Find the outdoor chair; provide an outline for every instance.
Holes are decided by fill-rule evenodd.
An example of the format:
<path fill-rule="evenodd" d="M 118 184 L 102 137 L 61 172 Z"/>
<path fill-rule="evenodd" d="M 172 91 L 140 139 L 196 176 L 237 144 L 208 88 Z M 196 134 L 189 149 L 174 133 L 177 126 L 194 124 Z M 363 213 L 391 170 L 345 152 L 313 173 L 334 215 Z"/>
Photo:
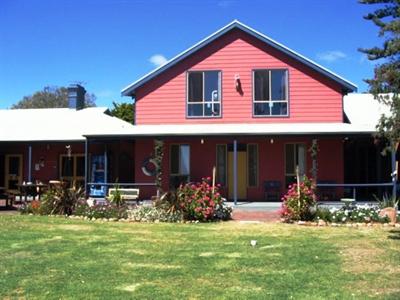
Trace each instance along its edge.
<path fill-rule="evenodd" d="M 281 182 L 279 181 L 273 180 L 275 181 L 264 181 L 264 200 L 267 201 L 280 201 L 281 195 Z"/>

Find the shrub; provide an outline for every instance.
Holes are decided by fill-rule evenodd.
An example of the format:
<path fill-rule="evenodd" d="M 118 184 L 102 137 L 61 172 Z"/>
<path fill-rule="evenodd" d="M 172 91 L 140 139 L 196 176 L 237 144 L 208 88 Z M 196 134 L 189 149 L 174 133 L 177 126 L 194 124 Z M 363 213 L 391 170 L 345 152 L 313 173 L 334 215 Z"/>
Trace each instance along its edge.
<path fill-rule="evenodd" d="M 108 219 L 112 218 L 119 219 L 128 218 L 127 207 L 124 205 L 117 205 L 113 203 L 98 204 L 92 205 L 94 206 L 89 206 L 86 201 L 80 201 L 76 207 L 73 213 L 75 215 L 89 217 L 87 218 L 100 219 L 104 218 Z"/>
<path fill-rule="evenodd" d="M 183 215 L 186 220 L 195 220 L 204 221 L 217 220 L 222 218 L 225 220 L 230 218 L 231 209 L 225 208 L 224 207 L 223 199 L 218 190 L 219 185 L 213 188 L 209 183 L 212 178 L 203 178 L 201 183 L 190 183 L 180 186 L 177 191 L 177 197 L 181 211 L 183 212 Z"/>
<path fill-rule="evenodd" d="M 300 183 L 299 190 L 297 184 L 290 185 L 287 193 L 282 198 L 281 217 L 285 219 L 285 221 L 306 220 L 310 220 L 312 216 L 311 208 L 314 207 L 316 198 L 315 191 L 315 187 L 311 180 L 310 181 L 305 175 L 303 178 L 303 182 Z"/>
<path fill-rule="evenodd" d="M 142 222 L 157 222 L 155 221 L 164 222 L 177 222 L 183 220 L 183 216 L 181 212 L 177 211 L 171 212 L 161 208 L 149 206 L 140 206 L 136 208 L 127 211 L 127 217 L 135 221 Z"/>
<path fill-rule="evenodd" d="M 346 223 L 350 222 L 363 223 L 377 222 L 384 223 L 389 222 L 389 218 L 379 216 L 380 209 L 378 206 L 364 205 L 357 205 L 355 206 L 350 206 L 348 207 L 344 206 L 339 209 L 333 208 L 330 209 L 331 217 L 332 222 L 339 223 Z"/>
<path fill-rule="evenodd" d="M 30 203 L 24 203 L 19 209 L 20 213 L 23 214 L 40 214 L 40 203 L 38 200 L 34 200 Z"/>
<path fill-rule="evenodd" d="M 380 209 L 381 208 L 385 208 L 392 207 L 396 208 L 398 206 L 400 199 L 400 198 L 395 198 L 395 197 L 384 194 L 382 198 L 383 199 L 381 199 L 374 195 L 374 198 L 378 201 Z"/>
<path fill-rule="evenodd" d="M 51 215 L 55 214 L 62 215 L 70 215 L 74 210 L 80 199 L 84 199 L 84 192 L 82 188 L 70 187 L 65 186 L 67 185 L 59 185 L 61 186 L 56 186 L 48 190 L 42 197 L 41 202 L 34 200 L 30 203 L 25 205 L 20 209 L 21 213 L 29 213 L 47 215 Z"/>

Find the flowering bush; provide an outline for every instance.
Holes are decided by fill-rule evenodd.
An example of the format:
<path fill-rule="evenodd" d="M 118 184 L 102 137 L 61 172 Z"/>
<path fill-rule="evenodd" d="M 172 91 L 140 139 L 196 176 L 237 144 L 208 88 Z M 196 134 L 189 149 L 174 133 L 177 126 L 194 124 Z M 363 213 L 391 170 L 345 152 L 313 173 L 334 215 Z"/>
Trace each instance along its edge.
<path fill-rule="evenodd" d="M 389 222 L 389 218 L 379 216 L 380 209 L 378 206 L 370 205 L 364 204 L 366 205 L 344 206 L 338 209 L 336 208 L 330 208 L 329 210 L 325 209 L 325 221 L 336 223 L 352 223 L 350 222 L 359 223 L 366 223 L 377 222 L 382 223 Z M 317 212 L 317 216 L 320 217 L 320 216 Z M 329 214 L 326 213 L 329 211 Z"/>
<path fill-rule="evenodd" d="M 107 203 L 101 204 L 96 204 L 90 207 L 85 200 L 81 200 L 72 214 L 79 216 L 85 216 L 89 218 L 97 219 L 106 218 L 108 219 L 113 218 L 121 219 L 122 218 L 127 218 L 127 207 L 124 205 L 118 206 L 114 204 Z"/>
<path fill-rule="evenodd" d="M 211 179 L 210 177 L 206 178 L 203 178 L 201 183 L 190 183 L 180 186 L 177 191 L 177 198 L 185 219 L 190 220 L 194 220 L 205 221 L 221 219 L 225 220 L 230 219 L 231 209 L 224 207 L 223 199 L 219 191 L 219 185 L 213 188 L 209 183 Z"/>
<path fill-rule="evenodd" d="M 145 206 L 141 206 L 127 211 L 128 219 L 140 222 L 175 222 L 182 221 L 183 217 L 181 212 L 177 211 L 172 212 L 161 208 Z"/>
<path fill-rule="evenodd" d="M 282 202 L 283 200 L 281 211 L 280 210 L 281 217 L 285 219 L 285 221 L 306 220 L 310 220 L 312 217 L 311 209 L 315 204 L 316 195 L 315 194 L 315 187 L 311 180 L 310 180 L 304 175 L 303 182 L 300 183 L 299 190 L 297 184 L 290 185 L 287 193 L 282 198 Z"/>

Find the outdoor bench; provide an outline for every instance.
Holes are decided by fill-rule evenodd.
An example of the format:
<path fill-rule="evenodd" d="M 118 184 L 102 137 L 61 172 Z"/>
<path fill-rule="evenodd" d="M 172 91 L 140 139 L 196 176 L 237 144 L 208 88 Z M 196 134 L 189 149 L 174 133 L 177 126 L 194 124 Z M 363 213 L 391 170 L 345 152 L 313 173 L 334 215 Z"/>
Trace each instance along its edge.
<path fill-rule="evenodd" d="M 121 196 L 121 199 L 125 202 L 138 201 L 139 197 L 139 189 L 129 188 L 118 188 L 118 190 Z M 110 188 L 108 191 L 107 201 L 108 200 L 110 200 L 117 190 L 116 188 Z"/>

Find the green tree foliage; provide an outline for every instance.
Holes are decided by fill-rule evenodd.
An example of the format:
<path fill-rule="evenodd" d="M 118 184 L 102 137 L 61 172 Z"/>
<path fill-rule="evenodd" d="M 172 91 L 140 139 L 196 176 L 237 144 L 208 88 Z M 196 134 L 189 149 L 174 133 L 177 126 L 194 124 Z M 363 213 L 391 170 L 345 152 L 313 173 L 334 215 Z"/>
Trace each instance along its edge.
<path fill-rule="evenodd" d="M 390 141 L 393 147 L 397 147 L 400 137 L 400 96 L 399 98 L 400 85 L 400 0 L 360 0 L 359 3 L 374 5 L 375 10 L 363 17 L 371 21 L 379 27 L 379 35 L 384 41 L 381 47 L 374 47 L 367 49 L 360 49 L 360 51 L 366 54 L 369 60 L 375 61 L 379 61 L 374 70 L 374 78 L 365 80 L 369 85 L 370 91 L 375 97 L 379 101 L 386 104 L 390 107 L 391 116 L 382 116 L 377 127 L 379 137 L 383 137 Z"/>
<path fill-rule="evenodd" d="M 133 124 L 134 122 L 134 104 L 132 103 L 117 103 L 113 102 L 113 107 L 110 111 L 111 115 L 121 119 L 129 123 Z"/>
<path fill-rule="evenodd" d="M 68 91 L 67 87 L 46 86 L 40 91 L 35 92 L 33 95 L 25 96 L 16 104 L 12 105 L 11 109 L 19 109 L 42 108 L 59 108 L 68 107 Z M 85 107 L 91 107 L 95 106 L 96 96 L 93 94 L 86 93 L 85 98 Z"/>

